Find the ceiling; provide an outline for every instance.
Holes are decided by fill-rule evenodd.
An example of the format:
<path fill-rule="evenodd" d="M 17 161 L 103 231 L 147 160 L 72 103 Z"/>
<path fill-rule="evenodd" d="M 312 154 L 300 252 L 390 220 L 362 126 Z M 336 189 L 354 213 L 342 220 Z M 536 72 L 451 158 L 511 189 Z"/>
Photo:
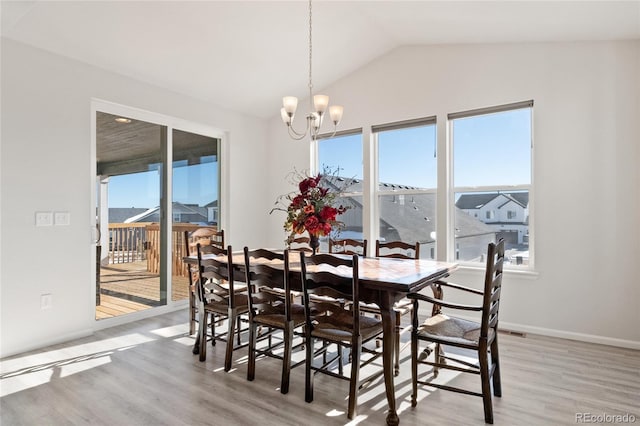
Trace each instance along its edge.
<path fill-rule="evenodd" d="M 227 109 L 258 117 L 278 116 L 282 95 L 306 96 L 308 77 L 308 5 L 306 1 L 109 1 L 1 1 L 2 36 L 222 106 Z M 317 0 L 313 3 L 313 84 L 320 90 L 394 48 L 407 45 L 640 39 L 640 0 L 623 1 L 339 1 Z"/>

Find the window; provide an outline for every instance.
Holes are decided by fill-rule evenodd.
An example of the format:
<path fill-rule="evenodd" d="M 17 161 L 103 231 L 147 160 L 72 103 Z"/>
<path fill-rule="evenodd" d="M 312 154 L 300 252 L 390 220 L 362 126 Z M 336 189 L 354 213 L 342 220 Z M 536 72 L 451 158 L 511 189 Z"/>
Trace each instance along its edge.
<path fill-rule="evenodd" d="M 436 145 L 436 132 L 435 117 L 426 118 L 376 126 L 372 128 L 375 143 L 377 143 L 377 168 L 378 180 L 374 197 L 377 201 L 375 214 L 378 222 L 378 239 L 387 241 L 398 240 L 412 243 L 417 241 L 421 243 L 421 256 L 425 258 L 435 258 L 437 168 Z"/>
<path fill-rule="evenodd" d="M 346 213 L 340 216 L 339 220 L 346 225 L 340 232 L 340 238 L 351 238 L 357 240 L 364 240 L 363 219 L 363 155 L 362 132 L 360 128 L 356 130 L 341 132 L 330 138 L 322 138 L 318 140 L 318 168 L 319 172 L 327 171 L 334 174 L 334 186 L 345 191 L 342 198 L 336 200 L 338 203 L 349 207 Z M 325 238 L 321 238 L 320 251 L 328 251 L 328 243 Z"/>
<path fill-rule="evenodd" d="M 459 113 L 449 114 L 449 119 L 453 158 L 454 209 L 456 257 L 462 262 L 484 262 L 487 243 L 503 237 L 507 244 L 508 257 L 514 263 L 527 265 L 529 261 L 529 219 L 531 180 L 532 110 L 533 102 L 527 102 Z"/>
<path fill-rule="evenodd" d="M 487 244 L 503 237 L 507 243 L 507 261 L 528 268 L 532 266 L 532 234 L 530 228 L 532 177 L 532 123 L 533 101 L 525 102 L 447 114 L 447 135 L 437 134 L 436 116 L 372 126 L 371 132 L 359 130 L 344 132 L 335 137 L 320 139 L 317 144 L 317 169 L 339 170 L 339 178 L 355 178 L 355 182 L 344 196 L 344 203 L 352 207 L 341 219 L 347 224 L 342 236 L 361 240 L 366 237 L 373 245 L 376 239 L 421 242 L 421 257 L 471 264 L 485 261 Z M 439 155 L 437 146 L 447 148 Z"/>

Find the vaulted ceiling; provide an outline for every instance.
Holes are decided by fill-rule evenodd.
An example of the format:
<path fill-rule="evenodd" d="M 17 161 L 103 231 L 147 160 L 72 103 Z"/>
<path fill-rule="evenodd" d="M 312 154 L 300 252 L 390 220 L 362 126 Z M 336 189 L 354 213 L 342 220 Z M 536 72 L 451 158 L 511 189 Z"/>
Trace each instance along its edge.
<path fill-rule="evenodd" d="M 306 1 L 62 1 L 1 1 L 2 36 L 222 106 L 229 109 L 257 117 L 277 116 L 283 94 L 305 97 L 307 92 L 308 66 L 308 5 Z M 313 81 L 316 88 L 320 89 L 349 74 L 386 52 L 403 45 L 640 39 L 640 1 L 338 1 L 316 0 L 313 4 Z"/>

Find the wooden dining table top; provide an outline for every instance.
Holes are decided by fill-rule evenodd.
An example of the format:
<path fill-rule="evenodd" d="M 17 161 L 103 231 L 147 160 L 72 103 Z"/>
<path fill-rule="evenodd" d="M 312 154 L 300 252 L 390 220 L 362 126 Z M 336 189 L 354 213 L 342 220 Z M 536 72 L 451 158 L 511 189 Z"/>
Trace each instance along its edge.
<path fill-rule="evenodd" d="M 416 291 L 437 279 L 445 276 L 456 268 L 458 264 L 424 259 L 409 259 L 365 257 L 359 256 L 359 279 L 362 284 L 372 289 L 389 290 L 401 293 Z M 289 270 L 300 271 L 300 259 L 298 251 L 290 250 Z M 244 267 L 244 252 L 234 252 L 232 256 L 233 265 Z M 345 277 L 351 277 L 351 269 L 344 267 L 337 267 L 329 270 L 339 275 L 343 272 Z M 213 254 L 203 254 L 202 259 L 214 258 L 223 263 L 227 263 L 227 257 Z M 309 265 L 307 268 L 309 272 L 314 272 L 318 268 L 330 268 L 325 265 Z M 186 263 L 197 263 L 197 255 L 193 255 L 183 258 Z M 283 261 L 273 260 L 268 263 L 277 267 Z M 333 254 L 335 256 L 345 257 L 349 255 Z"/>

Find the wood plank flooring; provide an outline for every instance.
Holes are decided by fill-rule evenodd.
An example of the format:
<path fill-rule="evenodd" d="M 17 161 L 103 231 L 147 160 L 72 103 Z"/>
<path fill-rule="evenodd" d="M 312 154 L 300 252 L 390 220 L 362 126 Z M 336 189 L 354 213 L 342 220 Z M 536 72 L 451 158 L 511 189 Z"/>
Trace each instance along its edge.
<path fill-rule="evenodd" d="M 102 319 L 130 313 L 151 308 L 160 304 L 160 282 L 159 275 L 146 272 L 146 261 L 112 264 L 101 268 L 101 298 L 100 303 L 96 308 L 96 319 Z M 188 277 L 172 276 L 172 300 L 182 300 L 188 297 Z"/>
<path fill-rule="evenodd" d="M 0 424 L 5 425 L 252 425 L 384 425 L 387 405 L 383 385 L 380 381 L 361 391 L 357 418 L 350 422 L 346 416 L 348 383 L 318 374 L 315 383 L 315 399 L 311 404 L 304 401 L 304 367 L 293 369 L 289 395 L 279 393 L 280 361 L 273 359 L 259 359 L 255 381 L 246 381 L 246 348 L 234 352 L 234 368 L 228 373 L 223 372 L 224 342 L 209 348 L 206 362 L 202 363 L 191 352 L 194 337 L 187 336 L 187 310 L 98 331 L 93 336 L 0 360 Z M 632 415 L 640 423 L 640 351 L 625 349 L 532 335 L 522 337 L 500 334 L 503 397 L 494 399 L 495 425 L 575 425 L 577 413 Z M 437 390 L 421 390 L 417 408 L 410 408 L 410 363 L 406 358 L 396 381 L 396 394 L 401 425 L 484 425 L 481 398 Z M 442 372 L 437 380 L 479 389 L 479 377 L 470 375 L 448 375 Z"/>

